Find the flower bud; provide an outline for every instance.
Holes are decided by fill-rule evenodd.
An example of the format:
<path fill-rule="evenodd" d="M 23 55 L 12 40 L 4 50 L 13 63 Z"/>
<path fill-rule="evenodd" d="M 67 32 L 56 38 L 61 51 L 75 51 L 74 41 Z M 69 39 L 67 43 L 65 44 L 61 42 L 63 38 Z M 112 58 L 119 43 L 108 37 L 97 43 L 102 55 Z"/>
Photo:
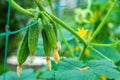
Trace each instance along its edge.
<path fill-rule="evenodd" d="M 58 64 L 59 60 L 60 62 L 60 57 L 57 50 L 55 49 L 53 49 L 53 53 L 54 59 L 56 64 Z"/>
<path fill-rule="evenodd" d="M 17 67 L 17 73 L 18 77 L 20 77 L 22 70 L 22 66 L 19 64 Z"/>
<path fill-rule="evenodd" d="M 107 80 L 106 76 L 105 75 L 101 75 L 100 78 L 102 80 Z"/>
<path fill-rule="evenodd" d="M 30 63 L 33 64 L 34 60 L 34 54 L 31 54 L 30 57 Z"/>
<path fill-rule="evenodd" d="M 57 41 L 57 50 L 60 51 L 61 49 L 61 45 L 60 41 Z"/>

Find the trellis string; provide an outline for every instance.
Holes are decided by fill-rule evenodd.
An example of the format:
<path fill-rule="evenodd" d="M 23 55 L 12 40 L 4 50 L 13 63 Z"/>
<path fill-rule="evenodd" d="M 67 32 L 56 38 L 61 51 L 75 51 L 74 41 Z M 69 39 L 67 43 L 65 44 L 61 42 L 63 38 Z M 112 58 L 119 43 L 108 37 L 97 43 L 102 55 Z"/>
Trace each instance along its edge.
<path fill-rule="evenodd" d="M 11 6 L 8 2 L 8 9 L 7 20 L 5 28 L 5 32 L 4 33 L 0 33 L 0 36 L 5 36 L 5 44 L 4 57 L 4 67 L 3 80 L 6 80 L 6 73 L 7 59 L 8 49 L 8 45 L 9 35 L 15 34 L 25 30 L 39 23 L 40 21 L 40 19 L 39 19 L 33 23 L 30 24 L 22 28 L 21 28 L 18 30 L 10 32 L 9 28 L 10 20 L 10 13 L 11 9 L 10 8 Z"/>
<path fill-rule="evenodd" d="M 6 67 L 7 63 L 6 65 L 7 59 L 8 47 L 9 34 L 9 29 L 10 17 L 10 4 L 8 2 L 8 8 L 7 21 L 5 28 L 6 33 L 5 31 L 6 35 L 5 33 L 5 47 L 4 60 L 4 69 L 3 80 L 6 80 Z"/>

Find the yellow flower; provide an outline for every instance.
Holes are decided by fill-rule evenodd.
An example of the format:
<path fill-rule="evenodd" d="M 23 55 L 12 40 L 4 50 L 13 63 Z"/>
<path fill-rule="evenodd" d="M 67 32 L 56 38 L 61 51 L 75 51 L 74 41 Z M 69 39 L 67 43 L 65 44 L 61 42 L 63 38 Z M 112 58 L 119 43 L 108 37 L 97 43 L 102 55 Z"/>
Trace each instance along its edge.
<path fill-rule="evenodd" d="M 60 41 L 57 41 L 57 50 L 60 51 L 61 49 L 61 45 Z"/>
<path fill-rule="evenodd" d="M 95 23 L 94 17 L 90 17 L 89 19 L 92 24 Z"/>
<path fill-rule="evenodd" d="M 106 76 L 105 75 L 101 75 L 100 78 L 102 80 L 107 80 Z"/>
<path fill-rule="evenodd" d="M 99 11 L 98 13 L 98 17 L 101 17 L 102 16 L 102 12 Z"/>
<path fill-rule="evenodd" d="M 22 65 L 19 64 L 17 67 L 17 74 L 19 78 L 22 72 Z"/>
<path fill-rule="evenodd" d="M 89 67 L 87 66 L 79 69 L 82 71 L 85 71 L 89 69 Z"/>
<path fill-rule="evenodd" d="M 102 12 L 98 11 L 95 11 L 94 13 L 94 17 L 101 17 L 102 16 Z"/>
<path fill-rule="evenodd" d="M 85 38 L 88 30 L 83 29 L 85 28 L 79 29 L 78 27 L 78 34 L 82 37 L 80 38 Z"/>
<path fill-rule="evenodd" d="M 81 49 L 80 46 L 75 46 L 75 50 L 78 51 L 82 50 Z"/>
<path fill-rule="evenodd" d="M 88 48 L 85 50 L 85 54 L 86 56 L 90 54 L 90 50 Z"/>
<path fill-rule="evenodd" d="M 113 25 L 110 21 L 108 24 L 108 28 L 111 28 L 109 29 L 113 28 Z"/>
<path fill-rule="evenodd" d="M 55 49 L 53 49 L 53 56 L 56 64 L 58 64 L 59 60 L 60 62 L 60 57 L 57 50 Z"/>
<path fill-rule="evenodd" d="M 51 71 L 52 65 L 51 66 L 51 61 L 49 56 L 48 55 L 46 59 L 47 65 L 49 70 Z"/>

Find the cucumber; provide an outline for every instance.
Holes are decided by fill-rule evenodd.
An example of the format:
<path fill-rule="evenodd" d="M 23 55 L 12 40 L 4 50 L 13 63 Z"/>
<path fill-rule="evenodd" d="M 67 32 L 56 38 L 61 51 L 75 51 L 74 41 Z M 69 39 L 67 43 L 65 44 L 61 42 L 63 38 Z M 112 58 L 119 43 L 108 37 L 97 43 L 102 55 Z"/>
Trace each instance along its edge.
<path fill-rule="evenodd" d="M 30 53 L 30 54 L 34 54 L 37 49 L 38 42 L 39 34 L 39 27 L 38 26 L 34 26 L 29 28 L 28 37 L 28 45 Z"/>
<path fill-rule="evenodd" d="M 57 28 L 55 23 L 53 19 L 45 12 L 44 11 L 44 15 L 49 18 L 50 22 L 53 27 L 56 37 L 57 38 L 58 37 Z"/>
<path fill-rule="evenodd" d="M 29 53 L 28 42 L 28 30 L 25 34 L 25 36 L 24 36 L 18 49 L 18 52 L 17 57 L 18 61 L 17 72 L 19 78 L 22 71 L 22 65 L 26 60 L 29 55 L 30 51 Z"/>
<path fill-rule="evenodd" d="M 51 44 L 53 48 L 56 48 L 56 41 L 57 41 L 55 33 L 53 28 L 51 24 L 46 24 L 44 28 L 45 30 L 46 35 L 48 39 L 48 41 L 50 44 L 50 46 Z"/>
<path fill-rule="evenodd" d="M 30 51 L 29 53 L 28 42 L 28 30 L 25 34 L 25 36 L 24 36 L 18 49 L 17 60 L 18 58 L 18 63 L 21 65 L 24 63 L 29 55 Z"/>
<path fill-rule="evenodd" d="M 52 50 L 52 46 L 51 45 L 48 41 L 48 39 L 45 32 L 45 29 L 42 30 L 42 35 L 43 41 L 44 51 L 47 56 L 50 56 Z"/>

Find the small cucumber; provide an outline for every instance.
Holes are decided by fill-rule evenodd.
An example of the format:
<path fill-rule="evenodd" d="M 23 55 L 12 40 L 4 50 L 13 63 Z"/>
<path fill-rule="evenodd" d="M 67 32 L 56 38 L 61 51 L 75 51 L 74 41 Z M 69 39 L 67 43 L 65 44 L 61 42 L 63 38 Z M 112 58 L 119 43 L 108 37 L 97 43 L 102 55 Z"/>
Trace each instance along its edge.
<path fill-rule="evenodd" d="M 56 24 L 52 18 L 45 12 L 44 11 L 44 15 L 49 18 L 50 22 L 53 27 L 56 37 L 57 39 L 58 36 Z"/>
<path fill-rule="evenodd" d="M 53 28 L 51 24 L 46 24 L 44 28 L 45 30 L 46 35 L 48 39 L 48 41 L 50 44 L 50 46 L 51 44 L 53 48 L 56 48 L 56 41 L 57 41 L 55 33 Z"/>
<path fill-rule="evenodd" d="M 25 62 L 30 52 L 29 53 L 28 42 L 28 30 L 22 40 L 18 50 L 17 59 L 18 59 L 18 63 L 21 65 Z"/>
<path fill-rule="evenodd" d="M 31 54 L 35 54 L 34 53 L 37 49 L 38 42 L 39 32 L 39 27 L 37 25 L 29 28 L 28 37 L 28 44 L 29 50 Z"/>
<path fill-rule="evenodd" d="M 42 31 L 42 35 L 43 41 L 44 51 L 47 56 L 50 56 L 52 50 L 52 46 L 51 45 L 48 41 L 48 39 L 46 35 L 44 28 Z"/>

